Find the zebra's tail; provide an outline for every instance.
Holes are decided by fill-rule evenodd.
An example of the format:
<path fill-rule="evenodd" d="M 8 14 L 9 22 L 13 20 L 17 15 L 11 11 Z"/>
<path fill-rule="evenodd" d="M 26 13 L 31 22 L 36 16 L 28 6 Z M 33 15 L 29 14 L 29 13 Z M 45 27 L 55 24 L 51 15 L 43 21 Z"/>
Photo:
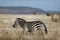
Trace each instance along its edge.
<path fill-rule="evenodd" d="M 48 32 L 45 24 L 43 22 L 44 26 L 46 35 Z"/>

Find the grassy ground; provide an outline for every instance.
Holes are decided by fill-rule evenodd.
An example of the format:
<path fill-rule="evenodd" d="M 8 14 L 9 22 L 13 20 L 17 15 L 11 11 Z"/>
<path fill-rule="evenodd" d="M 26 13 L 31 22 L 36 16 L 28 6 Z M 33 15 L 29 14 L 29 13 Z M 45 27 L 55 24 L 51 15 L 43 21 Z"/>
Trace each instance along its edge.
<path fill-rule="evenodd" d="M 47 20 L 47 19 L 45 20 L 44 17 L 42 16 L 43 19 L 42 20 L 46 24 L 48 31 L 48 34 L 45 34 L 44 32 L 41 31 L 35 31 L 35 32 L 33 32 L 33 34 L 30 35 L 30 34 L 22 35 L 21 28 L 19 27 L 13 28 L 12 25 L 14 21 L 13 20 L 15 20 L 16 17 L 18 17 L 15 14 L 14 19 L 10 18 L 13 17 L 13 16 L 10 15 L 9 16 L 7 15 L 7 18 L 5 14 L 4 16 L 0 15 L 1 17 L 0 17 L 0 40 L 60 40 L 60 31 L 59 30 L 60 30 L 60 23 L 57 23 L 57 22 L 51 22 L 50 19 Z M 28 18 L 26 19 L 27 20 L 27 19 L 32 20 L 32 18 L 30 18 L 30 19 Z M 35 17 L 34 20 L 35 20 L 36 17 L 34 16 Z M 37 18 L 37 20 L 40 20 Z M 21 16 L 18 16 L 21 17 Z M 11 16 L 11 17 L 10 16 Z M 32 17 L 32 16 L 31 17 Z M 23 17 L 24 18 L 24 17 Z M 25 17 L 26 18 L 26 17 Z M 41 17 L 40 17 L 41 18 Z M 45 17 L 46 18 L 46 17 Z"/>

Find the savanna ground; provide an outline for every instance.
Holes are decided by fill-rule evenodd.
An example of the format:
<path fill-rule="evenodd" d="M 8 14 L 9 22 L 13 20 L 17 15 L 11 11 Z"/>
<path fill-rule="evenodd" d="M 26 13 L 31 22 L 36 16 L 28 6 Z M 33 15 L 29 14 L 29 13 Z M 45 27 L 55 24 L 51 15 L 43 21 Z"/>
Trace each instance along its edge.
<path fill-rule="evenodd" d="M 45 15 L 22 15 L 16 14 L 18 15 L 14 14 L 0 14 L 0 40 L 60 40 L 60 23 L 58 22 L 53 22 L 51 21 L 51 17 L 49 17 Z M 13 24 L 16 18 L 19 18 L 17 17 L 22 18 L 28 21 L 39 20 L 43 21 L 45 24 L 47 28 L 48 32 L 48 34 L 43 33 L 45 32 L 39 31 L 35 31 L 32 35 L 28 34 L 26 35 L 22 35 L 21 30 L 21 28 L 19 26 L 15 28 L 12 27 Z"/>

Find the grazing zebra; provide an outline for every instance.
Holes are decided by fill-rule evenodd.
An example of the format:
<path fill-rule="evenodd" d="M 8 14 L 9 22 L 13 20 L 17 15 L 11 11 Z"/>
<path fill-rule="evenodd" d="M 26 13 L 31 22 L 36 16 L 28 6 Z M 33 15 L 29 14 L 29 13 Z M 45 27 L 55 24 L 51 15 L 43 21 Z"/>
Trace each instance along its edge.
<path fill-rule="evenodd" d="M 17 18 L 14 23 L 13 25 L 13 29 L 14 28 L 18 25 L 22 28 L 24 33 L 28 32 L 32 32 L 32 31 L 41 29 L 43 26 L 45 29 L 46 35 L 47 33 L 47 29 L 45 25 L 42 21 L 34 21 L 28 22 L 25 20 L 21 18 Z"/>

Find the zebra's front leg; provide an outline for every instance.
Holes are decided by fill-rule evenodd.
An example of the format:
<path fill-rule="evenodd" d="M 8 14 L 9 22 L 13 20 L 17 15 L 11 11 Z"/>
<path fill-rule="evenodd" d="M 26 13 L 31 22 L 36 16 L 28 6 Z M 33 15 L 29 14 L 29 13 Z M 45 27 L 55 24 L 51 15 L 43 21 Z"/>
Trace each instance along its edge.
<path fill-rule="evenodd" d="M 22 35 L 25 35 L 26 33 L 26 31 L 24 29 L 22 32 Z"/>
<path fill-rule="evenodd" d="M 23 29 L 22 33 L 24 34 L 22 35 L 26 35 L 28 31 L 28 29 L 24 28 L 26 29 Z"/>

